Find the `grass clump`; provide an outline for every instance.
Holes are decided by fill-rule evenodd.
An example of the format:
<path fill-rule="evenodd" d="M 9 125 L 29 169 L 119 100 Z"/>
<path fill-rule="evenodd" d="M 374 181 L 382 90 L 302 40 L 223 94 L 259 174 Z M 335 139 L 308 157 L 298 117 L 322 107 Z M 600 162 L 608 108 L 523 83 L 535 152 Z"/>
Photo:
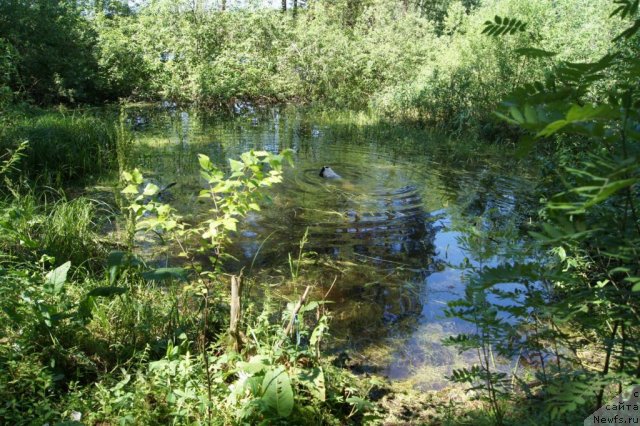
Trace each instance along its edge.
<path fill-rule="evenodd" d="M 0 134 L 0 151 L 14 150 L 24 141 L 28 141 L 28 146 L 21 161 L 21 171 L 30 178 L 37 178 L 45 184 L 60 184 L 94 178 L 114 167 L 116 162 L 115 155 L 116 136 L 114 128 L 104 120 L 87 114 L 75 114 L 69 115 L 57 112 L 48 112 L 41 114 L 18 117 Z"/>
<path fill-rule="evenodd" d="M 12 197 L 0 201 L 0 229 L 3 233 L 0 237 L 0 249 L 6 258 L 22 261 L 35 261 L 44 255 L 58 260 L 59 263 L 69 260 L 75 265 L 88 264 L 96 257 L 103 257 L 106 252 L 100 242 L 96 220 L 98 207 L 95 201 L 82 197 L 69 201 L 62 198 L 46 203 L 42 200 L 47 198 L 44 194 L 37 195 L 30 190 L 24 194 L 15 193 Z"/>

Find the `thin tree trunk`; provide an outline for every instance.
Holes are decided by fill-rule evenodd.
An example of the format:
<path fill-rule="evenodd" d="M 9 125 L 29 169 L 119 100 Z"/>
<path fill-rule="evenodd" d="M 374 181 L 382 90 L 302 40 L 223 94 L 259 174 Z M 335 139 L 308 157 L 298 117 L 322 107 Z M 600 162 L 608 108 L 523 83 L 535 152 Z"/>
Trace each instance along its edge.
<path fill-rule="evenodd" d="M 282 12 L 286 12 L 287 8 L 287 0 L 282 0 Z"/>
<path fill-rule="evenodd" d="M 243 283 L 242 276 L 234 276 L 231 277 L 231 293 L 230 320 L 229 333 L 231 338 L 230 340 L 230 344 L 237 353 L 242 349 L 242 338 L 239 328 L 241 317 L 241 308 L 242 286 Z"/>
<path fill-rule="evenodd" d="M 613 348 L 615 344 L 615 339 L 618 331 L 619 325 L 619 321 L 615 321 L 613 329 L 611 335 L 611 339 L 607 348 L 603 371 L 602 372 L 602 376 L 604 377 L 608 374 L 609 370 L 611 355 Z M 599 392 L 597 396 L 597 400 L 596 409 L 601 408 L 604 394 L 605 387 L 606 386 L 602 385 Z"/>

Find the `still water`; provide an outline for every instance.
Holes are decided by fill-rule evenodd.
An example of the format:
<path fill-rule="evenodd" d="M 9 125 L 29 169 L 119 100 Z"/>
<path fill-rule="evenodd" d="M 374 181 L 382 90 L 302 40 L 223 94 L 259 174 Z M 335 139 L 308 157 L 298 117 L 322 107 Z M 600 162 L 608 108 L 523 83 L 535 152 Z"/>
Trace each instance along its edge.
<path fill-rule="evenodd" d="M 531 166 L 510 159 L 506 149 L 467 141 L 464 137 L 440 136 L 418 129 L 386 125 L 366 115 L 313 113 L 293 108 L 256 108 L 241 104 L 230 114 L 222 116 L 173 108 L 129 108 L 129 119 L 135 130 L 137 149 L 131 161 L 159 185 L 174 182 L 172 203 L 186 218 L 204 210 L 196 196 L 200 185 L 196 153 L 205 153 L 220 165 L 250 149 L 278 152 L 290 147 L 294 152 L 294 166 L 285 168 L 284 182 L 270 191 L 271 202 L 260 212 L 247 217 L 230 250 L 239 261 L 229 268 L 244 268 L 267 285 L 274 276 L 292 274 L 288 256 L 295 260 L 302 252 L 301 277 L 317 287 L 314 296 L 321 298 L 335 281 L 328 298 L 333 318 L 331 328 L 336 352 L 346 353 L 357 370 L 378 373 L 420 389 L 435 389 L 445 386 L 451 370 L 474 362 L 474 353 L 460 354 L 440 342 L 444 337 L 474 330 L 461 321 L 443 316 L 447 303 L 464 295 L 464 271 L 471 265 L 491 265 L 499 261 L 505 250 L 477 237 L 477 230 L 512 235 L 515 245 L 519 241 L 525 212 L 531 207 L 530 182 Z M 325 179 L 318 174 L 326 164 L 342 177 L 338 179 Z M 280 289 L 283 295 L 291 294 L 292 289 Z"/>

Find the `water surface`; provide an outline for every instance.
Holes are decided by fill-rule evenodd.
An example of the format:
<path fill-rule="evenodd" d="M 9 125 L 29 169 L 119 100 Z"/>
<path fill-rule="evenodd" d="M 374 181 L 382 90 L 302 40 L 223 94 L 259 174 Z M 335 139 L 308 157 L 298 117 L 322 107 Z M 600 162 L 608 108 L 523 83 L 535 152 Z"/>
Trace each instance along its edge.
<path fill-rule="evenodd" d="M 346 351 L 358 369 L 379 373 L 426 390 L 446 386 L 445 374 L 474 361 L 474 354 L 461 355 L 441 344 L 442 337 L 472 330 L 462 321 L 443 317 L 447 302 L 461 297 L 464 291 L 463 269 L 454 265 L 491 265 L 500 260 L 501 249 L 468 237 L 472 230 L 504 229 L 518 239 L 518 226 L 531 203 L 528 165 L 508 159 L 505 149 L 471 142 L 459 137 L 444 137 L 419 129 L 387 125 L 364 115 L 311 113 L 292 108 L 256 108 L 240 104 L 232 114 L 223 116 L 169 108 L 129 109 L 130 122 L 134 125 L 139 148 L 132 161 L 159 183 L 175 182 L 173 203 L 185 216 L 204 209 L 195 195 L 200 186 L 196 153 L 205 153 L 220 165 L 250 149 L 278 152 L 290 147 L 294 152 L 295 165 L 285 169 L 284 182 L 270 192 L 272 201 L 258 214 L 249 215 L 230 250 L 239 261 L 229 268 L 251 267 L 251 272 L 265 277 L 291 273 L 287 256 L 298 257 L 302 238 L 307 235 L 302 251 L 305 260 L 301 274 L 317 286 L 315 295 L 321 297 L 335 280 L 329 296 L 333 318 L 332 329 L 337 351 Z M 318 175 L 323 165 L 328 165 L 342 177 L 328 180 Z"/>

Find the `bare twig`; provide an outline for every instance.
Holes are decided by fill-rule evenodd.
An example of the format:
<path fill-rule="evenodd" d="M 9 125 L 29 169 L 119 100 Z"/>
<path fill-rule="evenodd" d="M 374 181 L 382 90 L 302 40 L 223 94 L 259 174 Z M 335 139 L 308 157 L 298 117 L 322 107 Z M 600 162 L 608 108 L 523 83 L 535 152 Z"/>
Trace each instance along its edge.
<path fill-rule="evenodd" d="M 292 332 L 296 316 L 302 307 L 306 299 L 311 288 L 311 286 L 307 286 L 303 294 L 294 308 L 288 325 L 285 330 L 285 335 L 289 335 Z"/>

